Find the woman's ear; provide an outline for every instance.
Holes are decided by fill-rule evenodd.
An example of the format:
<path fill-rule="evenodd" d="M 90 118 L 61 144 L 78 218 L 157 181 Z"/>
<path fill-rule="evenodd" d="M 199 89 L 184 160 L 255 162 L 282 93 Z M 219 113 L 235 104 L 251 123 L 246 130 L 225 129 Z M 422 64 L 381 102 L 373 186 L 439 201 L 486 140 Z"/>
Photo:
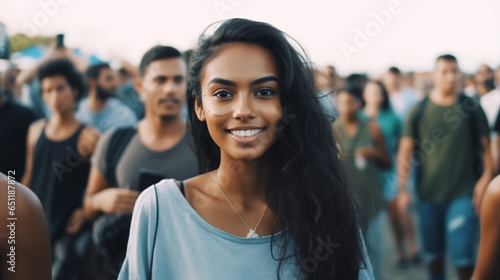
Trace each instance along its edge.
<path fill-rule="evenodd" d="M 202 121 L 202 122 L 206 120 L 203 108 L 198 99 L 196 96 L 193 96 L 194 99 L 195 97 L 195 108 L 196 114 L 199 120 Z"/>

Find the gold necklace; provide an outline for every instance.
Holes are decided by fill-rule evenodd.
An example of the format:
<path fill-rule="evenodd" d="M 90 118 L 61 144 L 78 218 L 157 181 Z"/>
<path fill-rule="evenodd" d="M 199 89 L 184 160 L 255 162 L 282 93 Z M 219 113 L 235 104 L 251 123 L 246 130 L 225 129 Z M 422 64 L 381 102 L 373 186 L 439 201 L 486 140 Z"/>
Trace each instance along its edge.
<path fill-rule="evenodd" d="M 218 169 L 215 174 L 215 176 L 217 184 L 223 195 L 232 208 L 239 218 L 249 230 L 249 232 L 246 237 L 247 238 L 252 238 L 259 237 L 259 236 L 256 232 L 256 231 L 262 220 L 267 210 L 268 206 L 267 204 L 264 212 L 259 220 L 257 224 L 254 228 L 251 228 L 244 220 L 231 202 L 221 187 L 219 182 L 218 179 Z"/>

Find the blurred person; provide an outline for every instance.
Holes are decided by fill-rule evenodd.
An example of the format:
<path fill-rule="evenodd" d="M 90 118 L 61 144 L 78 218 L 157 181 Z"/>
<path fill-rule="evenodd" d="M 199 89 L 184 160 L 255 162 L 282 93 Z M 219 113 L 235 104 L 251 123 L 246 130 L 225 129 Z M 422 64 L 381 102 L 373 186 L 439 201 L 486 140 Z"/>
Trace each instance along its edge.
<path fill-rule="evenodd" d="M 27 138 L 27 148 L 26 171 L 21 183 L 32 189 L 42 203 L 49 227 L 53 254 L 54 266 L 58 263 L 65 262 L 68 255 L 74 247 L 68 241 L 78 234 L 84 223 L 82 204 L 85 188 L 89 173 L 90 165 L 89 161 L 99 136 L 98 132 L 92 128 L 81 123 L 75 118 L 74 112 L 78 99 L 81 95 L 83 88 L 83 78 L 68 59 L 58 59 L 47 62 L 39 68 L 38 77 L 41 83 L 42 97 L 53 113 L 49 119 L 42 119 L 35 122 L 29 127 Z M 56 254 L 56 247 L 68 251 L 62 255 Z M 64 267 L 53 274 L 63 273 Z"/>
<path fill-rule="evenodd" d="M 414 89 L 415 86 L 414 73 L 415 72 L 411 71 L 405 74 L 401 75 L 403 76 L 403 86 L 406 87 Z"/>
<path fill-rule="evenodd" d="M 456 85 L 459 73 L 458 63 L 454 56 L 448 54 L 437 57 L 433 74 L 434 88 L 425 99 L 412 109 L 405 124 L 398 154 L 398 183 L 399 187 L 398 204 L 400 212 L 408 211 L 411 199 L 406 186 L 411 165 L 415 163 L 417 171 L 417 185 L 416 189 L 418 196 L 417 206 L 419 217 L 424 256 L 428 264 L 429 279 L 445 279 L 444 260 L 445 248 L 448 248 L 452 263 L 457 270 L 460 279 L 470 279 L 475 266 L 475 238 L 478 228 L 478 222 L 476 211 L 479 212 L 484 193 L 493 176 L 488 124 L 483 110 L 473 99 L 457 92 Z"/>
<path fill-rule="evenodd" d="M 116 83 L 110 66 L 106 63 L 91 65 L 87 70 L 85 74 L 89 90 L 88 97 L 83 98 L 79 103 L 76 113 L 76 119 L 97 129 L 102 133 L 112 128 L 131 126 L 137 124 L 137 119 L 134 113 L 128 107 L 118 100 L 115 96 Z"/>
<path fill-rule="evenodd" d="M 116 98 L 131 109 L 135 114 L 137 119 L 140 120 L 144 117 L 145 111 L 144 104 L 139 95 L 134 88 L 134 80 L 138 78 L 138 71 L 137 67 L 133 65 L 129 62 L 125 60 L 120 58 L 116 58 L 122 66 L 118 71 L 118 76 L 116 92 Z"/>
<path fill-rule="evenodd" d="M 1 83 L 4 89 L 9 92 L 13 94 L 13 96 L 16 101 L 21 99 L 22 92 L 21 91 L 21 86 L 17 84 L 16 83 L 16 78 L 19 73 L 20 73 L 20 69 L 15 66 L 11 66 L 6 72 L 2 74 L 1 79 L 2 79 Z"/>
<path fill-rule="evenodd" d="M 43 57 L 32 67 L 21 71 L 16 77 L 16 86 L 28 85 L 27 92 L 22 94 L 22 103 L 33 110 L 38 118 L 48 118 L 51 116 L 51 112 L 41 97 L 42 95 L 40 91 L 41 87 L 40 82 L 36 77 L 40 66 L 57 59 L 64 58 L 70 60 L 75 66 L 80 73 L 84 73 L 88 66 L 88 62 L 75 55 L 72 50 L 64 46 L 58 48 L 56 39 L 49 44 Z"/>
<path fill-rule="evenodd" d="M 389 168 L 379 168 L 379 176 L 382 183 L 383 195 L 387 205 L 389 219 L 393 235 L 395 239 L 398 256 L 397 265 L 400 268 L 404 268 L 410 263 L 420 263 L 420 257 L 417 250 L 413 218 L 407 212 L 398 214 L 397 203 L 397 194 L 396 155 L 401 132 L 401 126 L 400 121 L 390 106 L 388 93 L 381 82 L 372 80 L 366 84 L 363 93 L 363 98 L 365 105 L 359 112 L 360 119 L 364 121 L 373 121 L 377 123 L 384 137 L 384 141 L 392 163 Z M 407 257 L 404 247 L 405 238 L 408 246 L 409 256 Z"/>
<path fill-rule="evenodd" d="M 345 87 L 345 79 L 338 75 L 338 74 L 335 67 L 331 65 L 328 65 L 326 68 L 326 74 L 330 81 L 330 88 L 335 91 L 337 91 L 344 87 Z"/>
<path fill-rule="evenodd" d="M 139 69 L 139 77 L 136 81 L 135 88 L 145 103 L 145 117 L 134 127 L 113 129 L 104 134 L 99 142 L 95 155 L 92 160 L 92 165 L 84 202 L 85 215 L 90 220 L 95 220 L 93 237 L 97 247 L 108 263 L 111 271 L 118 272 L 125 257 L 132 210 L 140 191 L 151 184 L 167 177 L 183 180 L 198 174 L 197 160 L 192 147 L 193 137 L 188 131 L 186 120 L 181 117 L 181 110 L 186 99 L 187 81 L 187 66 L 177 49 L 167 46 L 156 46 L 147 51 L 142 58 Z M 145 185 L 144 178 L 153 171 L 158 176 L 155 181 Z M 121 222 L 114 227 L 114 219 Z M 112 232 L 107 235 L 107 228 Z"/>
<path fill-rule="evenodd" d="M 241 19 L 230 19 L 221 24 L 212 36 L 201 35 L 199 49 L 193 54 L 190 72 L 189 116 L 198 156 L 200 175 L 185 181 L 164 180 L 144 191 L 136 202 L 126 258 L 118 279 L 219 279 L 222 271 L 227 279 L 295 279 L 306 274 L 309 279 L 373 279 L 368 261 L 364 261 L 364 246 L 359 232 L 355 203 L 344 177 L 329 123 L 324 117 L 315 92 L 312 73 L 282 32 L 265 23 Z M 304 266 L 303 259 L 321 259 L 313 269 Z M 298 116 L 294 118 L 284 115 L 284 109 Z"/>
<path fill-rule="evenodd" d="M 116 83 L 117 88 L 118 88 L 126 84 L 130 84 L 131 82 L 133 85 L 133 77 L 123 66 L 116 71 L 117 79 L 117 85 Z"/>
<path fill-rule="evenodd" d="M 0 219 L 7 225 L 0 227 L 0 254 L 5 258 L 0 265 L 0 279 L 17 280 L 37 279 L 42 280 L 51 280 L 51 263 L 50 236 L 46 218 L 40 201 L 37 197 L 30 189 L 15 181 L 19 178 L 18 172 L 12 169 L 6 172 L 0 172 L 0 185 L 2 190 L 0 193 L 0 203 L 4 206 L 0 212 Z M 14 267 L 10 262 L 12 253 L 15 255 Z M 11 215 L 10 207 L 14 207 L 15 216 Z M 14 233 L 15 239 L 10 238 L 9 239 Z M 8 219 L 17 218 L 13 221 Z M 14 253 L 12 250 L 13 246 L 15 249 Z M 15 243 L 11 243 L 14 239 Z"/>
<path fill-rule="evenodd" d="M 494 80 L 494 72 L 487 64 L 483 64 L 478 67 L 478 68 L 475 74 L 471 76 L 472 80 L 472 85 L 469 81 L 469 86 L 464 89 L 464 93 L 471 97 L 475 98 L 476 100 L 480 100 L 485 94 L 494 89 L 495 85 Z"/>
<path fill-rule="evenodd" d="M 325 73 L 318 69 L 313 69 L 313 71 L 316 93 L 317 91 L 317 96 L 320 102 L 323 107 L 326 117 L 331 121 L 338 117 L 338 113 L 333 94 L 333 88 L 331 87 L 329 78 L 327 77 Z"/>
<path fill-rule="evenodd" d="M 499 88 L 500 86 L 500 66 L 498 66 L 494 73 L 494 77 L 495 83 L 496 88 Z"/>
<path fill-rule="evenodd" d="M 10 44 L 9 37 L 7 32 L 6 27 L 1 21 L 0 23 L 0 60 L 3 59 L 8 60 L 10 56 Z"/>
<path fill-rule="evenodd" d="M 500 215 L 497 214 L 500 213 L 500 176 L 497 176 L 490 184 L 484 196 L 484 200 L 481 207 L 480 219 L 481 233 L 478 257 L 472 280 L 489 280 L 500 279 L 500 268 L 498 265 L 500 262 Z"/>
<path fill-rule="evenodd" d="M 367 75 L 365 74 L 357 73 L 353 73 L 346 77 L 346 87 L 350 88 L 353 91 L 355 91 L 355 95 L 360 97 L 361 99 L 363 91 L 363 90 L 366 84 L 369 80 Z"/>
<path fill-rule="evenodd" d="M 485 74 L 485 79 L 490 81 L 484 85 L 485 90 L 492 89 L 480 98 L 480 103 L 486 115 L 491 132 L 490 136 L 491 138 L 491 149 L 496 172 L 500 172 L 500 139 L 498 136 L 500 128 L 496 127 L 496 122 L 499 116 L 500 106 L 500 86 L 493 89 L 490 88 L 494 86 L 494 79 L 493 81 L 494 73 L 492 69 L 490 75 Z M 485 64 L 481 68 L 485 71 L 489 69 Z M 500 73 L 500 66 L 498 71 L 496 72 Z"/>
<path fill-rule="evenodd" d="M 0 80 L 0 132 L 0 147 L 3 147 L 0 150 L 0 172 L 7 174 L 9 170 L 13 170 L 16 172 L 16 176 L 20 179 L 24 174 L 26 155 L 26 142 L 29 125 L 36 120 L 35 114 L 31 109 L 19 104 L 15 100 L 15 94 L 10 91 L 8 86 L 5 86 L 6 81 L 4 73 Z"/>
<path fill-rule="evenodd" d="M 403 79 L 401 71 L 396 67 L 390 67 L 384 76 L 383 75 L 382 81 L 387 90 L 389 95 L 390 103 L 394 111 L 397 115 L 402 123 L 404 123 L 409 112 L 412 107 L 416 104 L 418 100 L 415 91 L 403 85 Z"/>
<path fill-rule="evenodd" d="M 489 92 L 495 88 L 494 72 L 492 68 L 489 66 L 485 64 L 484 64 L 479 67 L 477 72 L 475 76 L 477 90 L 477 94 L 481 97 L 482 97 Z"/>
<path fill-rule="evenodd" d="M 392 164 L 384 142 L 384 137 L 376 122 L 363 120 L 358 117 L 358 111 L 361 107 L 362 101 L 362 96 L 358 95 L 356 90 L 345 88 L 336 93 L 336 97 L 339 111 L 339 118 L 333 125 L 334 130 L 338 138 L 341 149 L 341 157 L 345 163 L 352 187 L 358 195 L 362 209 L 366 211 L 368 225 L 365 237 L 367 246 L 368 253 L 373 268 L 375 279 L 381 279 L 381 274 L 383 254 L 383 233 L 384 199 L 382 181 L 379 175 L 379 167 L 387 168 Z"/>

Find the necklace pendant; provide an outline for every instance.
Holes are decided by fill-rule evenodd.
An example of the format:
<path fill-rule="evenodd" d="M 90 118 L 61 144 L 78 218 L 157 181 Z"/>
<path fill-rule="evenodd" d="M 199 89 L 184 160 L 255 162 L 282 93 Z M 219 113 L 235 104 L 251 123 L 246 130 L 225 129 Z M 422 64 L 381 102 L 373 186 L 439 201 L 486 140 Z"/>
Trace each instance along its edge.
<path fill-rule="evenodd" d="M 255 238 L 260 236 L 257 234 L 255 229 L 249 229 L 249 233 L 247 234 L 246 238 Z"/>

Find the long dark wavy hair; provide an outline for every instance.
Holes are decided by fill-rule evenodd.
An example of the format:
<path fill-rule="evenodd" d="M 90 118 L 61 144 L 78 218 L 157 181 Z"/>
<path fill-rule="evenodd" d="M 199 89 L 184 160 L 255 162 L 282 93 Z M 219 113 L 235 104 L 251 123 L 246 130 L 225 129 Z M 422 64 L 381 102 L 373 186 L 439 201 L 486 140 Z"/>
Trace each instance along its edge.
<path fill-rule="evenodd" d="M 338 156 L 338 152 L 329 121 L 325 117 L 315 92 L 313 78 L 308 68 L 309 60 L 292 46 L 283 32 L 266 23 L 237 18 L 224 21 L 211 36 L 201 35 L 198 48 L 192 56 L 190 65 L 188 101 L 190 122 L 198 158 L 200 173 L 210 172 L 220 166 L 220 150 L 209 134 L 206 122 L 199 122 L 194 109 L 195 99 L 202 102 L 200 80 L 206 64 L 213 58 L 225 44 L 236 42 L 254 44 L 264 48 L 272 54 L 277 62 L 280 77 L 281 99 L 283 114 L 278 131 L 278 141 L 268 150 L 270 161 L 270 175 L 267 191 L 268 205 L 277 215 L 280 222 L 287 229 L 284 244 L 278 257 L 272 252 L 274 258 L 279 261 L 277 276 L 280 280 L 280 271 L 286 256 L 294 255 L 304 277 L 308 279 L 357 279 L 359 270 L 363 264 L 362 249 L 355 199 L 346 181 L 345 170 Z M 327 248 L 328 244 L 336 243 L 335 249 Z"/>

